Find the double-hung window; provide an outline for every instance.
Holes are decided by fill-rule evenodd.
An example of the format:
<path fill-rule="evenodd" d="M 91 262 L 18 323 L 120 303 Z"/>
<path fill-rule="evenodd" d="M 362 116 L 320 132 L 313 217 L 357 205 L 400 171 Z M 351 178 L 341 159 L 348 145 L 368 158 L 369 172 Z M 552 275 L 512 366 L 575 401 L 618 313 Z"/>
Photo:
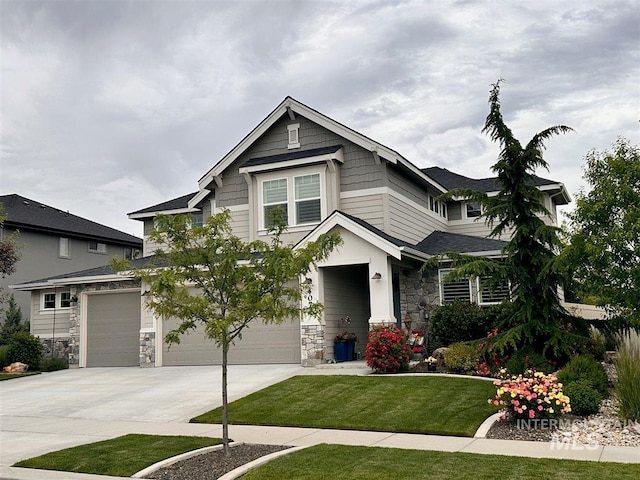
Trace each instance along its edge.
<path fill-rule="evenodd" d="M 64 237 L 60 237 L 59 240 L 59 254 L 58 252 L 59 257 L 64 258 L 70 258 L 70 245 L 69 238 Z"/>
<path fill-rule="evenodd" d="M 264 227 L 267 228 L 271 226 L 275 219 L 276 212 L 280 209 L 280 214 L 287 225 L 289 224 L 288 219 L 288 182 L 286 177 L 281 179 L 267 180 L 263 182 L 263 211 Z"/>
<path fill-rule="evenodd" d="M 89 241 L 88 244 L 88 251 L 92 253 L 106 253 L 106 244 L 93 241 Z"/>
<path fill-rule="evenodd" d="M 321 219 L 321 199 L 320 174 L 311 174 L 302 176 L 294 177 L 295 190 L 296 216 L 296 224 L 318 223 Z"/>
<path fill-rule="evenodd" d="M 466 214 L 467 218 L 475 218 L 480 217 L 481 213 L 482 213 L 481 206 L 479 202 L 467 202 L 466 205 Z"/>
<path fill-rule="evenodd" d="M 288 227 L 301 226 L 318 223 L 322 220 L 323 202 L 321 173 L 311 173 L 309 174 L 288 176 L 283 178 L 266 179 L 261 182 L 262 215 L 261 228 L 268 229 L 275 219 L 277 209 Z"/>
<path fill-rule="evenodd" d="M 69 308 L 71 305 L 71 296 L 70 291 L 59 291 L 57 292 L 52 291 L 48 292 L 43 292 L 41 299 L 41 310 L 47 311 L 48 310 L 52 312 L 59 308 Z"/>

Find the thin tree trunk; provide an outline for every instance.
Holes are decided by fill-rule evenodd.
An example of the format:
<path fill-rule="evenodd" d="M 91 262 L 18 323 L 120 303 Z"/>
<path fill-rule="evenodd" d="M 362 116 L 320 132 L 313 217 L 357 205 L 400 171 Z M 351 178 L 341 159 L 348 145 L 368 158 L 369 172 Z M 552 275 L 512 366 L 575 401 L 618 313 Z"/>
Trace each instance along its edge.
<path fill-rule="evenodd" d="M 228 417 L 227 379 L 227 361 L 229 345 L 228 341 L 224 340 L 222 347 L 222 398 L 223 416 L 222 420 L 223 430 L 223 445 L 225 457 L 231 457 L 231 452 L 229 446 Z"/>

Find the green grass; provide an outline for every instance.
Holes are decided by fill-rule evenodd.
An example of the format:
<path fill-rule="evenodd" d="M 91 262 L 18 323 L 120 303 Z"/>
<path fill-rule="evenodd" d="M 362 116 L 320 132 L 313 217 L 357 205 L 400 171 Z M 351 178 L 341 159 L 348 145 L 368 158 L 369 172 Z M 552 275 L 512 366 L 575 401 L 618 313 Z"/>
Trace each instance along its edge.
<path fill-rule="evenodd" d="M 243 424 L 308 427 L 436 434 L 462 436 L 472 436 L 483 421 L 497 410 L 486 403 L 487 399 L 495 395 L 495 387 L 491 382 L 468 378 L 413 376 L 340 376 L 298 376 L 267 388 L 231 403 L 229 407 L 230 424 Z M 221 407 L 190 420 L 197 423 L 221 423 Z"/>
<path fill-rule="evenodd" d="M 19 467 L 119 476 L 129 476 L 161 460 L 189 451 L 222 443 L 222 439 L 214 438 L 179 436 L 162 436 L 131 434 L 112 439 L 57 451 L 40 456 L 18 462 L 14 466 Z"/>
<path fill-rule="evenodd" d="M 248 473 L 242 480 L 280 480 L 286 478 L 300 480 L 346 479 L 353 480 L 409 480 L 424 479 L 455 480 L 510 479 L 543 480 L 547 479 L 580 480 L 587 478 L 626 479 L 634 480 L 640 477 L 640 464 L 601 463 L 583 461 L 513 457 L 504 456 L 394 449 L 389 448 L 328 445 L 319 445 L 280 457 Z"/>
<path fill-rule="evenodd" d="M 29 376 L 36 375 L 40 374 L 40 372 L 27 372 L 25 373 L 0 373 L 0 381 Z"/>

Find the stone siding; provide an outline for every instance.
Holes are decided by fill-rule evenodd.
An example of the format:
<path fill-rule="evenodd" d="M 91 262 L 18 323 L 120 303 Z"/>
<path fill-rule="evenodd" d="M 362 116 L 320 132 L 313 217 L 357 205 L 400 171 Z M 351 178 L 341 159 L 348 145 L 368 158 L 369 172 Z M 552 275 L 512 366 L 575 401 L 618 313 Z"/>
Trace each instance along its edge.
<path fill-rule="evenodd" d="M 302 366 L 314 366 L 324 362 L 325 356 L 325 325 L 301 325 L 301 358 Z"/>
<path fill-rule="evenodd" d="M 140 367 L 155 367 L 156 334 L 155 332 L 140 332 Z"/>

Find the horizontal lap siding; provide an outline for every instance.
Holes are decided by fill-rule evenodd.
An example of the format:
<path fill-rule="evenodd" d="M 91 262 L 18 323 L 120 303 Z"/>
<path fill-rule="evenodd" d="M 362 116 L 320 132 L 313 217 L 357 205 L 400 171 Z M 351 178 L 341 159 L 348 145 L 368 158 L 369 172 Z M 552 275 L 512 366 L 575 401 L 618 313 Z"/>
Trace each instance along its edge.
<path fill-rule="evenodd" d="M 438 220 L 410 205 L 390 195 L 389 198 L 389 229 L 388 233 L 393 236 L 413 244 L 418 243 L 435 230 L 439 230 L 446 231 L 446 225 Z"/>
<path fill-rule="evenodd" d="M 340 200 L 340 209 L 346 213 L 350 214 L 367 222 L 379 229 L 384 230 L 383 194 L 375 194 L 348 198 L 344 198 Z"/>
<path fill-rule="evenodd" d="M 249 210 L 247 209 L 245 210 L 239 210 L 231 212 L 231 219 L 229 225 L 231 227 L 233 234 L 240 238 L 242 240 L 246 242 L 250 242 L 249 227 Z"/>
<path fill-rule="evenodd" d="M 69 335 L 70 317 L 69 309 L 55 311 L 57 314 L 49 313 L 44 314 L 40 313 L 40 308 L 41 304 L 39 291 L 34 291 L 31 296 L 31 312 L 30 319 L 31 330 L 34 336 L 38 336 L 44 338 L 53 336 L 55 327 L 55 336 Z"/>

